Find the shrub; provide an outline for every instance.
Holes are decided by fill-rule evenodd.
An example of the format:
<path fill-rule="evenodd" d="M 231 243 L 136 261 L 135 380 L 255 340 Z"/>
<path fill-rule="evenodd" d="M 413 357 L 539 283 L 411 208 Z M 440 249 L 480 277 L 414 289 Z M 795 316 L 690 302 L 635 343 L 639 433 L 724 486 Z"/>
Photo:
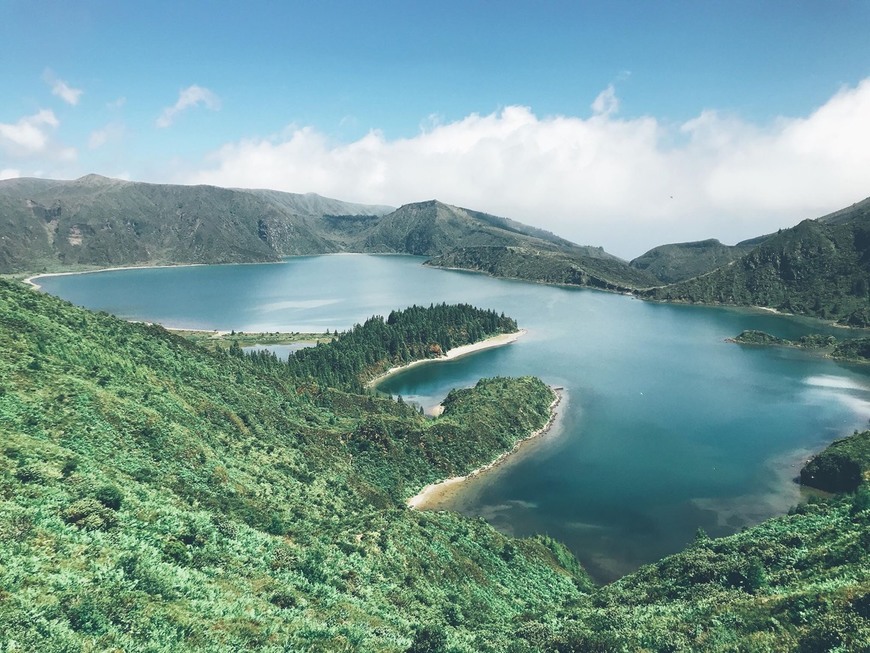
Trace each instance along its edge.
<path fill-rule="evenodd" d="M 117 518 L 114 511 L 108 508 L 95 499 L 88 497 L 76 501 L 68 506 L 63 515 L 65 521 L 85 530 L 107 530 L 117 525 Z"/>
<path fill-rule="evenodd" d="M 115 511 L 119 510 L 123 499 L 123 495 L 117 487 L 109 485 L 98 487 L 94 494 L 95 498 L 104 506 Z"/>

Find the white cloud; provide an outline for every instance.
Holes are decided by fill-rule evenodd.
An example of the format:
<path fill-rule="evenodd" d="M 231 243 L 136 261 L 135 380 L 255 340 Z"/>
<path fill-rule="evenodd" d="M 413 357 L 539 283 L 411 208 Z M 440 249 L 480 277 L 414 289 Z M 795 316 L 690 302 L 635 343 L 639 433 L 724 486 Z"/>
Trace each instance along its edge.
<path fill-rule="evenodd" d="M 731 242 L 776 230 L 848 205 L 870 194 L 870 77 L 854 87 L 845 88 L 808 116 L 782 117 L 769 124 L 757 124 L 709 110 L 678 126 L 664 123 L 653 117 L 618 118 L 618 99 L 612 85 L 594 99 L 591 117 L 560 116 L 538 117 L 528 107 L 510 106 L 489 115 L 473 114 L 452 123 L 433 122 L 412 138 L 388 140 L 377 130 L 352 143 L 337 143 L 310 127 L 294 127 L 277 136 L 229 143 L 211 155 L 203 169 L 183 177 L 181 181 L 239 187 L 267 187 L 298 192 L 311 191 L 352 201 L 398 204 L 432 198 L 509 217 L 549 229 L 576 242 L 598 245 L 629 258 L 656 244 L 713 237 Z"/>
<path fill-rule="evenodd" d="M 59 97 L 65 102 L 73 106 L 77 105 L 83 93 L 83 90 L 73 88 L 65 81 L 56 77 L 54 73 L 50 70 L 46 70 L 42 78 L 51 86 L 51 93 Z"/>
<path fill-rule="evenodd" d="M 0 169 L 0 180 L 8 179 L 12 179 L 21 177 L 21 172 L 17 169 L 8 168 L 4 169 Z"/>
<path fill-rule="evenodd" d="M 110 141 L 120 139 L 124 133 L 124 126 L 120 123 L 114 122 L 106 125 L 100 129 L 94 131 L 89 135 L 88 145 L 90 149 L 96 149 L 101 147 Z"/>
<path fill-rule="evenodd" d="M 171 126 L 179 113 L 187 109 L 201 105 L 211 110 L 218 110 L 220 107 L 220 99 L 213 92 L 206 88 L 195 85 L 189 87 L 180 91 L 178 100 L 174 105 L 165 109 L 158 118 L 156 123 L 158 127 L 163 128 Z"/>
<path fill-rule="evenodd" d="M 0 123 L 0 143 L 6 151 L 19 156 L 39 153 L 45 151 L 49 145 L 51 131 L 58 126 L 59 122 L 51 110 L 40 110 L 35 114 L 23 117 L 13 124 Z"/>
<path fill-rule="evenodd" d="M 617 112 L 619 107 L 619 101 L 616 95 L 614 84 L 610 84 L 607 88 L 598 95 L 594 101 L 591 107 L 593 111 L 596 115 L 601 115 L 608 116 Z"/>

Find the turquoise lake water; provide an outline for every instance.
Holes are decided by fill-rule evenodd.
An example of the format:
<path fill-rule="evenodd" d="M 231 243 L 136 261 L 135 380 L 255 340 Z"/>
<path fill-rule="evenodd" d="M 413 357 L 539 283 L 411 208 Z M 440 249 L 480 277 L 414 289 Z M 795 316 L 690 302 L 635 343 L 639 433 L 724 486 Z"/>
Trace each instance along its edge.
<path fill-rule="evenodd" d="M 425 268 L 418 257 L 339 255 L 295 258 L 279 264 L 187 267 L 120 271 L 43 278 L 39 282 L 46 291 L 92 309 L 104 310 L 128 319 L 154 321 L 173 327 L 246 331 L 342 331 L 372 315 L 415 304 L 465 302 L 511 315 L 529 332 L 514 344 L 450 361 L 418 366 L 392 377 L 380 388 L 431 408 L 453 387 L 470 385 L 483 376 L 532 374 L 566 390 L 556 428 L 490 473 L 479 477 L 449 504 L 452 509 L 485 518 L 500 529 L 519 536 L 545 532 L 565 542 L 598 580 L 607 581 L 683 547 L 701 526 L 712 536 L 725 535 L 785 511 L 801 499 L 801 490 L 793 481 L 804 459 L 834 439 L 866 427 L 870 418 L 870 367 L 840 364 L 792 349 L 742 347 L 724 341 L 750 327 L 791 339 L 812 332 L 853 335 L 817 322 L 760 311 L 648 303 L 615 294 L 494 279 L 482 275 Z"/>

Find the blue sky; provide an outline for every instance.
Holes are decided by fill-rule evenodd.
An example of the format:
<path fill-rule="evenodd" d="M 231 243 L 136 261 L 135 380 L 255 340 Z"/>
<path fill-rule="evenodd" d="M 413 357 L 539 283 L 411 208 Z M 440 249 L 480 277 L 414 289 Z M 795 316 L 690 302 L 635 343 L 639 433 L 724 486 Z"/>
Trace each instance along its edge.
<path fill-rule="evenodd" d="M 725 2 L 141 2 L 0 0 L 0 176 L 72 178 L 91 172 L 144 181 L 275 188 L 392 205 L 431 198 L 512 217 L 630 258 L 659 243 L 713 237 L 730 243 L 838 209 L 870 194 L 870 2 L 731 1 Z"/>

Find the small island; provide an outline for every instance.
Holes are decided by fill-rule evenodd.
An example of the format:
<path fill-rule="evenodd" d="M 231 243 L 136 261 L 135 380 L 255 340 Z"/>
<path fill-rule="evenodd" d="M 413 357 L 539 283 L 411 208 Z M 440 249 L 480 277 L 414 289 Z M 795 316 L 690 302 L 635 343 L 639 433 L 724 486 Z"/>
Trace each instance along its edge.
<path fill-rule="evenodd" d="M 812 351 L 833 359 L 849 362 L 856 362 L 863 363 L 870 362 L 870 338 L 858 338 L 846 340 L 839 340 L 834 336 L 818 334 L 807 335 L 795 340 L 784 339 L 759 330 L 745 330 L 735 337 L 726 339 L 726 342 L 744 345 L 761 346 L 776 346 L 796 348 Z"/>

